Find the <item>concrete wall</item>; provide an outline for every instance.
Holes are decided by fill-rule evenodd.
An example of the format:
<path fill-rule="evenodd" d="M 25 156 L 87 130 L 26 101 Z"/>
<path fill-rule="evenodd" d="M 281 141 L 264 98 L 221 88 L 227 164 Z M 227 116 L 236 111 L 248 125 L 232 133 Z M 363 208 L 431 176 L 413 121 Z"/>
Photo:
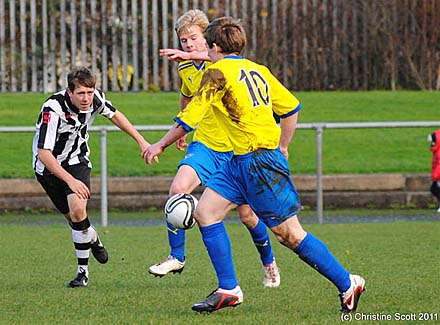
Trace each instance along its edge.
<path fill-rule="evenodd" d="M 368 207 L 387 208 L 395 206 L 427 207 L 435 202 L 429 191 L 431 182 L 429 174 L 379 174 L 327 175 L 323 177 L 324 203 L 324 208 L 335 207 L 345 208 L 358 207 Z M 108 209 L 114 208 L 135 210 L 153 207 L 162 208 L 167 197 L 172 177 L 110 177 L 108 181 Z M 0 179 L 0 211 L 10 210 L 41 209 L 53 210 L 53 206 L 36 180 L 32 179 Z M 316 177 L 312 175 L 293 175 L 293 180 L 300 194 L 303 205 L 312 207 L 316 207 Z M 100 178 L 92 178 L 92 197 L 89 204 L 89 208 L 100 209 Z M 196 196 L 201 193 L 202 187 L 196 191 Z"/>

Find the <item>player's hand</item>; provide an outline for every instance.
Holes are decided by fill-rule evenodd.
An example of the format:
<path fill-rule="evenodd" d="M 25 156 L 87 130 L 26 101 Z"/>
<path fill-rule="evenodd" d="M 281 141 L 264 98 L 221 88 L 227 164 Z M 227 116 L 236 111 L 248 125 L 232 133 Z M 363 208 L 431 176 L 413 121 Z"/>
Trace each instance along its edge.
<path fill-rule="evenodd" d="M 147 148 L 142 152 L 142 156 L 145 161 L 149 166 L 150 164 L 151 166 L 153 158 L 157 163 L 159 162 L 158 157 L 160 154 L 164 152 L 164 148 L 158 143 L 155 143 Z"/>
<path fill-rule="evenodd" d="M 80 199 L 87 200 L 90 198 L 90 191 L 88 187 L 81 181 L 77 179 L 74 179 L 68 182 L 69 189 L 70 188 Z"/>
<path fill-rule="evenodd" d="M 188 53 L 180 50 L 174 49 L 160 49 L 159 52 L 160 56 L 167 56 L 168 58 L 168 60 L 173 61 L 180 62 L 185 61 L 190 59 Z"/>
<path fill-rule="evenodd" d="M 176 147 L 178 150 L 183 151 L 188 145 L 188 143 L 186 141 L 187 134 L 186 134 L 183 136 L 174 143 L 176 143 Z"/>
<path fill-rule="evenodd" d="M 281 154 L 282 152 L 283 154 L 286 158 L 288 161 L 289 157 L 288 148 L 286 148 L 280 147 Z"/>
<path fill-rule="evenodd" d="M 140 145 L 141 153 L 142 158 L 144 159 L 144 153 L 147 149 L 147 148 L 151 146 L 151 144 L 145 141 L 145 142 Z M 158 157 L 155 157 L 153 158 L 156 163 L 159 163 L 159 161 Z"/>

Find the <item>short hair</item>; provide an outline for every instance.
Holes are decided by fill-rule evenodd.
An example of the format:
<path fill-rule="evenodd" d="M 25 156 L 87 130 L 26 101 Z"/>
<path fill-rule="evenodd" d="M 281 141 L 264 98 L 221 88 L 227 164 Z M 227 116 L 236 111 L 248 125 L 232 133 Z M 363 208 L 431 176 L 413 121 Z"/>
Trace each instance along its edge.
<path fill-rule="evenodd" d="M 96 78 L 91 71 L 91 70 L 84 66 L 79 66 L 74 68 L 69 72 L 69 73 L 67 77 L 68 87 L 72 92 L 76 89 L 78 85 L 81 85 L 85 87 L 91 88 L 95 88 L 96 82 Z"/>
<path fill-rule="evenodd" d="M 205 14 L 205 13 L 197 9 L 193 9 L 188 11 L 179 17 L 175 25 L 175 31 L 179 36 L 183 33 L 185 33 L 189 31 L 190 26 L 195 25 L 200 27 L 203 33 L 210 22 Z"/>
<path fill-rule="evenodd" d="M 221 48 L 223 53 L 227 54 L 234 53 L 241 54 L 246 46 L 247 41 L 246 38 L 246 34 L 240 20 L 236 20 L 230 17 L 221 17 L 212 21 L 208 26 L 205 32 L 205 37 L 208 47 L 211 49 L 214 43 Z"/>

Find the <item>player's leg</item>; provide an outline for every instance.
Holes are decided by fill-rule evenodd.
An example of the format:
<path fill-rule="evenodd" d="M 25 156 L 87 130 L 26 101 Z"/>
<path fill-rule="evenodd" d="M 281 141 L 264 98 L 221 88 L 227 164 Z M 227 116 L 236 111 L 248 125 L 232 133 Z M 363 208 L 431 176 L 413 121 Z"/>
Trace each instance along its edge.
<path fill-rule="evenodd" d="M 357 301 L 365 286 L 365 281 L 359 276 L 352 276 L 337 260 L 330 252 L 326 245 L 320 240 L 304 230 L 298 220 L 297 214 L 301 207 L 299 197 L 290 176 L 287 161 L 279 150 L 272 150 L 262 152 L 255 156 L 249 169 L 256 171 L 254 177 L 248 177 L 249 181 L 246 188 L 249 193 L 251 206 L 271 229 L 276 236 L 279 242 L 293 251 L 306 263 L 323 275 L 337 287 L 341 297 L 343 311 L 351 311 L 356 309 Z M 262 191 L 258 190 L 257 184 L 260 184 L 260 188 L 265 188 L 270 190 Z M 271 214 L 266 212 L 272 210 Z"/>
<path fill-rule="evenodd" d="M 183 271 L 185 263 L 185 246 L 186 234 L 185 230 L 179 230 L 169 223 L 167 221 L 167 229 L 168 241 L 170 248 L 170 253 L 165 259 L 149 267 L 149 273 L 161 277 L 171 272 L 174 273 L 180 273 Z M 180 165 L 177 173 L 172 182 L 169 193 L 170 197 L 179 193 L 185 193 L 190 194 L 194 189 L 198 187 L 201 182 L 195 170 L 189 165 Z"/>
<path fill-rule="evenodd" d="M 437 200 L 438 206 L 437 212 L 439 212 L 440 214 L 440 182 L 438 181 L 433 181 L 431 186 L 430 190 L 433 195 Z"/>
<path fill-rule="evenodd" d="M 67 195 L 67 200 L 69 211 L 66 218 L 71 219 L 72 237 L 78 261 L 78 268 L 77 277 L 69 283 L 69 287 L 81 287 L 87 285 L 89 276 L 88 267 L 88 262 L 90 255 L 90 250 L 99 263 L 105 264 L 108 260 L 108 254 L 98 235 L 97 231 L 92 225 L 87 214 L 87 206 L 88 200 L 81 199 L 75 194 L 71 190 L 66 184 L 64 191 Z M 80 180 L 90 188 L 90 177 L 91 169 L 86 166 L 79 165 L 69 167 L 65 169 L 76 178 Z"/>
<path fill-rule="evenodd" d="M 96 251 L 100 258 L 100 263 L 105 263 L 108 258 L 107 252 L 99 240 L 97 232 L 90 224 L 85 211 L 87 200 L 82 200 L 81 205 L 75 202 L 71 202 L 73 209 L 69 206 L 68 196 L 76 197 L 66 183 L 62 181 L 53 175 L 41 175 L 36 174 L 37 179 L 44 189 L 55 206 L 64 216 L 68 222 L 72 232 L 72 236 L 78 261 L 78 268 L 77 278 L 81 274 L 80 280 L 74 282 L 72 286 L 86 286 L 88 279 L 88 261 L 90 245 L 95 244 L 99 242 L 101 246 Z M 73 166 L 67 171 L 79 179 L 83 180 L 90 188 L 90 169 L 85 166 Z M 81 243 L 85 242 L 85 245 L 75 245 L 77 239 Z M 82 234 L 83 229 L 85 238 L 79 238 Z"/>
<path fill-rule="evenodd" d="M 245 224 L 260 255 L 260 258 L 262 262 L 264 275 L 263 282 L 264 287 L 278 287 L 280 284 L 280 273 L 275 260 L 268 231 L 266 226 L 256 215 L 248 205 L 242 205 L 238 207 L 238 211 L 241 222 Z"/>
<path fill-rule="evenodd" d="M 326 245 L 318 238 L 304 231 L 301 226 L 296 215 L 289 218 L 279 225 L 271 228 L 279 241 L 284 245 L 292 250 L 305 262 L 329 280 L 337 287 L 340 294 L 341 302 L 341 311 L 346 312 L 355 311 L 357 307 L 357 303 L 361 294 L 365 291 L 365 280 L 358 275 L 350 274 L 331 253 Z"/>
<path fill-rule="evenodd" d="M 206 300 L 193 305 L 192 309 L 199 312 L 211 312 L 225 307 L 236 306 L 243 301 L 243 295 L 238 283 L 235 272 L 230 241 L 223 220 L 226 214 L 237 206 L 210 188 L 206 188 L 201 197 L 195 213 L 195 217 L 199 226 L 203 241 L 207 250 L 218 279 L 218 288 L 211 293 Z"/>
<path fill-rule="evenodd" d="M 78 266 L 77 271 L 77 277 L 68 283 L 68 287 L 85 287 L 88 283 L 89 273 L 88 264 L 89 260 L 92 236 L 93 233 L 90 222 L 87 216 L 86 210 L 87 200 L 82 199 L 72 193 L 67 196 L 70 211 L 69 216 L 71 220 L 72 238 L 76 253 Z"/>

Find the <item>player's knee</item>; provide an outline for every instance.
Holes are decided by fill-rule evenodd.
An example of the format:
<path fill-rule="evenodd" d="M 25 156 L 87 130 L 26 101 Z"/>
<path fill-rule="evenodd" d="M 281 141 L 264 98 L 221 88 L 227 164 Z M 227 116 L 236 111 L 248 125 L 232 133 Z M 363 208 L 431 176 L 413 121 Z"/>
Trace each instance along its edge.
<path fill-rule="evenodd" d="M 285 246 L 292 250 L 296 248 L 301 242 L 307 234 L 301 227 L 292 227 L 292 225 L 285 222 L 278 226 L 271 228 L 272 231 L 280 243 Z"/>
<path fill-rule="evenodd" d="M 243 224 L 247 226 L 246 227 L 250 229 L 254 229 L 257 226 L 259 218 L 254 214 L 252 213 L 248 213 L 246 214 L 239 214 L 240 219 Z"/>
<path fill-rule="evenodd" d="M 169 192 L 169 196 L 172 196 L 176 194 L 183 193 L 188 193 L 188 189 L 184 186 L 183 186 L 179 183 L 172 183 Z"/>
<path fill-rule="evenodd" d="M 82 208 L 72 208 L 69 213 L 71 221 L 75 222 L 79 222 L 85 219 L 87 216 L 86 210 Z"/>
<path fill-rule="evenodd" d="M 292 250 L 293 250 L 300 244 L 301 240 L 292 236 L 275 235 L 279 243 L 288 248 Z"/>

